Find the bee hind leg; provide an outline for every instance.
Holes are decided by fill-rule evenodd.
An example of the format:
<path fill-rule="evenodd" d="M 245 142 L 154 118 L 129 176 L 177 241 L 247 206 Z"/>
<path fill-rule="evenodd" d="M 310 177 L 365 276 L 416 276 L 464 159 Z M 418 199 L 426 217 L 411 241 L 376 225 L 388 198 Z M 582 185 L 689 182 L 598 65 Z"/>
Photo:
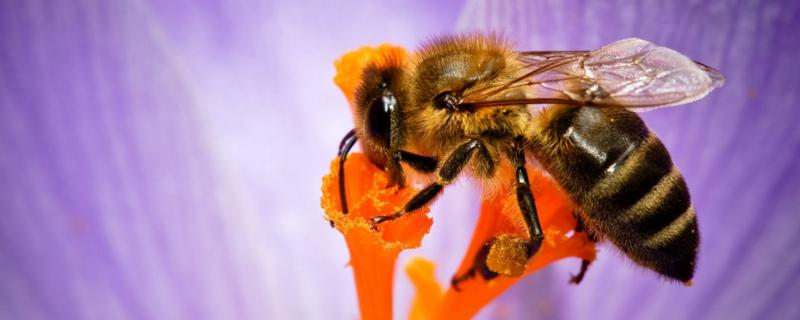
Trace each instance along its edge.
<path fill-rule="evenodd" d="M 530 184 L 527 171 L 525 167 L 525 158 L 524 149 L 520 148 L 514 153 L 513 162 L 515 167 L 516 185 L 516 194 L 519 208 L 523 215 L 528 231 L 530 238 L 528 246 L 528 256 L 531 257 L 540 249 L 544 236 L 541 225 L 539 220 L 534 198 Z"/>
<path fill-rule="evenodd" d="M 514 152 L 511 156 L 515 169 L 515 185 L 518 204 L 523 215 L 528 231 L 530 238 L 526 243 L 528 259 L 534 255 L 540 249 L 544 236 L 539 220 L 525 165 L 525 157 L 524 150 L 520 148 Z M 496 236 L 487 240 L 475 256 L 472 267 L 462 274 L 454 276 L 451 281 L 451 287 L 458 292 L 460 283 L 479 275 L 486 280 L 491 280 L 500 274 L 490 269 L 488 260 L 492 247 L 496 245 L 503 245 L 500 237 Z"/>
<path fill-rule="evenodd" d="M 516 178 L 515 185 L 517 197 L 517 202 L 525 220 L 530 240 L 526 241 L 525 246 L 527 250 L 526 255 L 529 260 L 541 248 L 544 237 L 536 208 L 536 203 L 533 198 L 533 194 L 528 177 L 528 172 L 525 168 L 525 154 L 522 148 L 513 152 L 511 157 L 516 171 Z M 508 240 L 502 236 L 495 236 L 485 242 L 475 257 L 471 267 L 463 274 L 454 276 L 450 282 L 450 286 L 458 292 L 460 283 L 474 277 L 479 274 L 484 280 L 490 280 L 500 275 L 489 267 L 490 262 L 488 260 L 493 247 L 497 245 L 502 246 L 510 244 Z M 512 273 L 506 275 L 514 276 Z M 520 273 L 525 270 L 518 270 Z"/>
<path fill-rule="evenodd" d="M 443 163 L 437 174 L 437 180 L 431 183 L 409 200 L 404 206 L 402 210 L 388 215 L 383 215 L 372 217 L 371 222 L 374 228 L 381 223 L 399 218 L 416 210 L 422 207 L 430 202 L 442 191 L 444 186 L 448 184 L 459 175 L 470 159 L 472 154 L 477 150 L 485 150 L 485 147 L 481 141 L 476 139 L 471 139 L 458 147 L 444 159 Z"/>
<path fill-rule="evenodd" d="M 493 238 L 485 243 L 478 252 L 475 257 L 472 266 L 465 272 L 459 275 L 454 275 L 451 280 L 451 286 L 456 292 L 460 291 L 460 283 L 473 278 L 477 275 L 480 275 L 483 279 L 488 280 L 496 278 L 499 274 L 491 270 L 486 263 L 487 258 L 496 238 Z"/>

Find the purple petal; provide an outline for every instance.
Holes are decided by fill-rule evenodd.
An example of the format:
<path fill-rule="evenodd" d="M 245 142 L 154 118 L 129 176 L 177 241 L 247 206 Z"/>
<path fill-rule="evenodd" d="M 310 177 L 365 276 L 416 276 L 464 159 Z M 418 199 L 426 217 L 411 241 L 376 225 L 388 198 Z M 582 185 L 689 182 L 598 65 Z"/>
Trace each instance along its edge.
<path fill-rule="evenodd" d="M 381 5 L 366 1 L 285 3 L 279 2 L 146 1 L 99 3 L 89 1 L 49 2 L 35 0 L 0 3 L 0 175 L 3 186 L 0 231 L 0 319 L 169 319 L 354 318 L 358 312 L 344 240 L 324 222 L 319 204 L 320 184 L 340 138 L 352 124 L 344 97 L 332 83 L 334 58 L 361 45 L 389 42 L 411 45 L 431 34 L 452 29 L 458 12 L 449 5 L 430 8 L 423 2 Z"/>

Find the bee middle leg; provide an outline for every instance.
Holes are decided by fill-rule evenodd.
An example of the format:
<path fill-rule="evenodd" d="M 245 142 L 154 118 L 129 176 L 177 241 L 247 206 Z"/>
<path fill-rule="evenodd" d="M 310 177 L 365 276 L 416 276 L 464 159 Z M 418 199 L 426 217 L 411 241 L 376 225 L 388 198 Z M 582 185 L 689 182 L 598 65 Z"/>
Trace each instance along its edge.
<path fill-rule="evenodd" d="M 443 189 L 443 187 L 453 181 L 462 171 L 471 158 L 472 154 L 476 151 L 480 151 L 483 155 L 487 154 L 486 148 L 480 140 L 476 139 L 471 139 L 458 147 L 444 159 L 443 163 L 437 174 L 437 180 L 431 183 L 409 200 L 404 206 L 402 210 L 388 215 L 375 216 L 371 220 L 374 227 L 381 223 L 399 218 L 416 210 L 427 204 L 435 198 Z"/>

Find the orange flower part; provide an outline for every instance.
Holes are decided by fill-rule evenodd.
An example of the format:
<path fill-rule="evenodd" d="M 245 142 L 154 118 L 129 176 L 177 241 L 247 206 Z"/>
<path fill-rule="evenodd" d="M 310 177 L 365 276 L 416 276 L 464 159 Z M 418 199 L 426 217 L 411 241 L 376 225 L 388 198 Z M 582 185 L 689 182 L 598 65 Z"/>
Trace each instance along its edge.
<path fill-rule="evenodd" d="M 350 255 L 350 265 L 353 271 L 362 319 L 390 319 L 392 315 L 392 292 L 394 267 L 397 257 L 402 250 L 420 246 L 422 238 L 430 229 L 432 221 L 426 214 L 430 211 L 427 206 L 401 218 L 381 223 L 375 231 L 368 220 L 374 216 L 390 214 L 399 210 L 419 190 L 412 188 L 389 187 L 389 175 L 371 163 L 365 155 L 358 153 L 353 153 L 348 156 L 344 167 L 346 195 L 349 213 L 344 215 L 341 210 L 339 183 L 339 165 L 338 158 L 332 161 L 329 174 L 323 177 L 321 205 L 325 212 L 325 216 L 345 238 Z M 336 62 L 337 74 L 334 80 L 347 97 L 352 109 L 354 93 L 359 84 L 363 68 L 370 64 L 386 63 L 390 59 L 405 59 L 405 51 L 397 47 L 383 45 L 376 48 L 363 48 L 347 54 Z"/>
<path fill-rule="evenodd" d="M 473 266 L 475 257 L 482 246 L 493 237 L 504 238 L 497 247 L 494 255 L 490 252 L 488 259 L 490 269 L 495 272 L 520 276 L 500 276 L 488 281 L 478 275 L 458 283 L 459 290 L 450 287 L 443 294 L 431 268 L 423 267 L 431 262 L 418 258 L 408 263 L 406 270 L 417 290 L 410 319 L 467 319 L 472 317 L 486 305 L 515 283 L 553 262 L 568 257 L 576 257 L 590 261 L 595 259 L 595 247 L 584 232 L 575 232 L 569 235 L 576 226 L 576 222 L 572 215 L 573 205 L 566 195 L 552 179 L 543 175 L 538 169 L 528 167 L 538 213 L 545 235 L 545 239 L 540 249 L 530 261 L 524 256 L 520 256 L 519 240 L 528 238 L 522 216 L 518 208 L 515 194 L 507 187 L 482 202 L 479 220 L 469 247 L 456 274 L 457 276 L 464 275 Z M 499 173 L 504 181 L 513 181 L 511 168 L 504 166 Z M 421 303 L 421 296 L 439 300 Z M 499 271 L 493 267 L 506 268 Z"/>
<path fill-rule="evenodd" d="M 417 294 L 412 303 L 412 307 L 409 313 L 409 319 L 431 319 L 433 315 L 438 314 L 444 295 L 441 285 L 435 280 L 434 275 L 435 266 L 433 262 L 422 258 L 416 257 L 406 264 L 406 272 L 412 283 L 417 289 Z"/>
<path fill-rule="evenodd" d="M 332 222 L 336 229 L 343 234 L 350 253 L 350 262 L 354 275 L 362 319 L 390 319 L 392 314 L 392 290 L 394 266 L 398 255 L 404 249 L 415 248 L 419 246 L 424 235 L 429 231 L 432 221 L 426 214 L 430 210 L 426 207 L 402 218 L 382 223 L 377 230 L 372 229 L 368 219 L 375 216 L 389 214 L 400 209 L 418 191 L 412 188 L 387 187 L 389 180 L 388 174 L 371 163 L 363 154 L 356 153 L 350 155 L 345 163 L 345 184 L 350 212 L 344 215 L 341 211 L 338 184 L 338 160 L 331 161 L 331 173 L 323 178 L 322 190 L 323 194 L 321 204 L 326 214 L 325 218 Z"/>

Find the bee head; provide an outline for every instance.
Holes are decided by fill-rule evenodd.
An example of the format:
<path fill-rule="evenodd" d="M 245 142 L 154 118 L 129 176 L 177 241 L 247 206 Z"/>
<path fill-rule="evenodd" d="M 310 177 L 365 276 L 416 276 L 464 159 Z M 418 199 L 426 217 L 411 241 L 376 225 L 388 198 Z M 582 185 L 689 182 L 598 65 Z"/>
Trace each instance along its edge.
<path fill-rule="evenodd" d="M 358 134 L 364 141 L 362 146 L 366 154 L 376 165 L 385 166 L 391 150 L 398 148 L 403 144 L 402 109 L 405 98 L 401 84 L 402 69 L 399 61 L 391 61 L 378 65 L 367 66 L 362 75 L 362 82 L 355 95 L 355 109 Z"/>

